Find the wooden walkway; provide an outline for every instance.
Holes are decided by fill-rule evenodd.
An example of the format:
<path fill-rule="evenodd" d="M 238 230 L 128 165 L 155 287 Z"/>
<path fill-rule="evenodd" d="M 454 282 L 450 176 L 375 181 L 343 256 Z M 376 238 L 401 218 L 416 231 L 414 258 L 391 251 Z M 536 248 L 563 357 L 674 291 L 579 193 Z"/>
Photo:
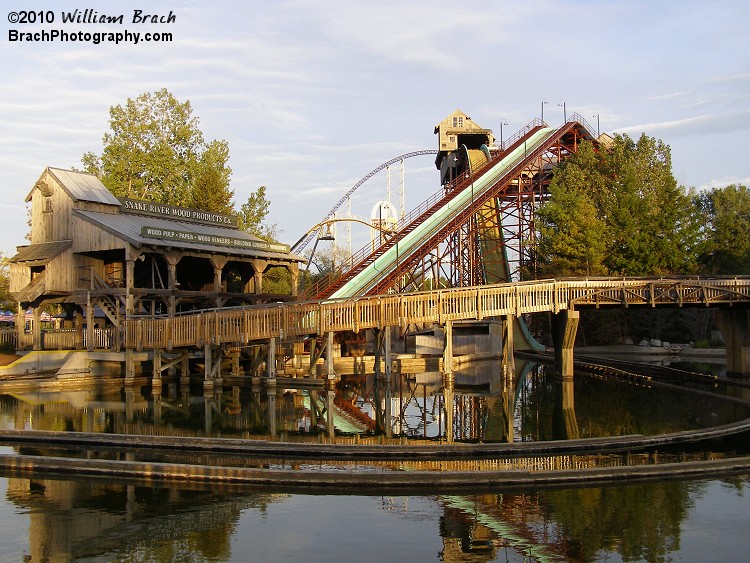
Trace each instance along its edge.
<path fill-rule="evenodd" d="M 396 326 L 404 328 L 411 324 L 443 324 L 448 321 L 479 320 L 492 317 L 518 317 L 526 313 L 572 311 L 582 307 L 600 307 L 661 306 L 740 307 L 750 307 L 750 276 L 726 278 L 617 278 L 546 280 L 350 299 L 261 305 L 203 311 L 166 317 L 130 318 L 124 321 L 124 348 L 137 350 L 185 348 L 226 345 L 245 345 L 275 338 L 288 339 L 345 331 L 357 332 L 366 329 Z"/>

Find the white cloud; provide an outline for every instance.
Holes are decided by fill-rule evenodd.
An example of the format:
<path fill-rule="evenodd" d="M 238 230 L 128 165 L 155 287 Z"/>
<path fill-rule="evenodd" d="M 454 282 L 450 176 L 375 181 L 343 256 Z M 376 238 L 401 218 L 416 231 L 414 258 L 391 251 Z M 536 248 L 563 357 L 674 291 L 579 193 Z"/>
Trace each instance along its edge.
<path fill-rule="evenodd" d="M 738 48 L 750 21 L 744 2 L 724 2 L 721 11 L 699 2 L 683 2 L 677 10 L 665 3 L 576 1 L 563 5 L 545 0 L 512 0 L 464 6 L 444 0 L 353 2 L 341 0 L 258 2 L 213 2 L 153 0 L 148 10 L 177 13 L 173 43 L 128 45 L 30 44 L 1 43 L 0 60 L 5 75 L 0 87 L 0 166 L 5 204 L 23 207 L 23 198 L 46 165 L 74 166 L 85 151 L 100 152 L 110 107 L 145 92 L 167 87 L 179 100 L 190 100 L 206 139 L 225 139 L 229 142 L 236 202 L 261 185 L 269 186 L 271 221 L 292 238 L 319 220 L 354 183 L 383 162 L 410 150 L 435 147 L 434 125 L 458 107 L 498 137 L 501 120 L 506 138 L 539 115 L 541 98 L 549 99 L 544 118 L 554 125 L 564 119 L 557 102 L 565 98 L 568 115 L 578 111 L 594 128 L 599 114 L 601 131 L 663 136 L 670 144 L 677 174 L 688 185 L 710 185 L 717 178 L 748 178 L 744 151 L 750 118 L 747 108 L 750 73 L 745 49 Z M 413 206 L 439 188 L 431 156 L 406 162 L 407 203 Z M 0 228 L 0 250 L 7 252 L 23 242 L 26 213 L 13 213 Z M 355 214 L 367 215 L 372 202 L 385 196 L 383 171 L 364 186 L 354 202 Z M 98 1 L 96 10 L 108 13 L 136 9 L 136 2 Z M 61 10 L 58 3 L 42 0 L 35 9 Z"/>
<path fill-rule="evenodd" d="M 646 131 L 650 136 L 668 134 L 673 137 L 677 136 L 694 135 L 700 136 L 718 134 L 723 134 L 750 129 L 750 110 L 719 114 L 694 116 L 671 121 L 657 122 L 627 126 L 613 132 L 624 133 L 634 136 Z"/>

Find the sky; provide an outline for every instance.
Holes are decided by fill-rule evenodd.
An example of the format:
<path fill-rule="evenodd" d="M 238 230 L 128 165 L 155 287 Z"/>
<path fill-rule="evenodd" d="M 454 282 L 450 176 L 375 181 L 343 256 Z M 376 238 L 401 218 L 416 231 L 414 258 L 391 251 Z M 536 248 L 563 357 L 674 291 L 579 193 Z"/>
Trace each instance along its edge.
<path fill-rule="evenodd" d="M 750 162 L 745 153 L 750 137 L 750 7 L 746 1 L 554 0 L 498 0 L 464 4 L 440 0 L 148 1 L 2 1 L 0 108 L 0 252 L 11 257 L 27 240 L 26 196 L 46 167 L 79 168 L 84 152 L 102 153 L 102 137 L 109 128 L 109 109 L 141 94 L 167 88 L 180 102 L 189 101 L 206 140 L 222 139 L 228 142 L 236 207 L 262 184 L 271 203 L 267 223 L 276 225 L 279 240 L 292 244 L 325 216 L 349 188 L 381 164 L 408 152 L 438 148 L 434 125 L 459 108 L 479 125 L 507 138 L 544 112 L 544 120 L 554 127 L 576 112 L 602 132 L 654 136 L 670 146 L 676 181 L 698 190 L 738 183 L 750 185 Z M 440 188 L 433 155 L 404 160 L 405 208 L 410 210 Z M 141 33 L 140 42 L 18 41 L 18 35 L 56 31 L 68 34 Z M 366 219 L 375 203 L 386 198 L 388 175 L 384 170 L 363 184 L 352 197 L 352 214 Z M 97 16 L 123 16 L 122 23 L 65 23 L 62 16 L 89 8 Z M 397 164 L 390 171 L 391 201 L 398 206 L 401 169 Z M 172 41 L 144 41 L 145 33 L 172 33 Z M 163 21 L 135 21 L 138 15 L 156 16 Z M 37 23 L 15 23 L 24 17 Z"/>

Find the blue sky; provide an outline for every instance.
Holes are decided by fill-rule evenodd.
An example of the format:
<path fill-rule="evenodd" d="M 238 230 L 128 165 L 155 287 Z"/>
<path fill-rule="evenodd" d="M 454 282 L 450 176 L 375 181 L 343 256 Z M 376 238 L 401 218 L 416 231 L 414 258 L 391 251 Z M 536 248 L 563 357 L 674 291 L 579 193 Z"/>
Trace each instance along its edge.
<path fill-rule="evenodd" d="M 598 113 L 601 132 L 654 135 L 672 147 L 673 171 L 679 183 L 700 189 L 750 181 L 750 165 L 745 153 L 750 136 L 750 51 L 747 40 L 750 12 L 746 1 L 488 1 L 459 7 L 455 1 L 221 1 L 35 1 L 33 10 L 53 10 L 55 24 L 9 24 L 9 12 L 28 9 L 29 2 L 3 0 L 0 99 L 0 181 L 2 185 L 0 250 L 10 257 L 26 239 L 25 197 L 46 166 L 77 167 L 84 152 L 100 153 L 111 107 L 146 92 L 167 88 L 181 101 L 189 100 L 206 139 L 224 139 L 229 143 L 236 203 L 240 204 L 260 185 L 267 186 L 271 207 L 268 222 L 277 224 L 281 241 L 292 243 L 325 215 L 347 189 L 380 164 L 408 151 L 436 148 L 435 125 L 458 107 L 482 126 L 508 136 L 539 115 L 545 99 L 544 119 L 553 126 L 563 122 L 563 99 L 568 115 L 577 112 L 595 126 Z M 9 42 L 9 30 L 38 31 L 44 28 L 71 31 L 169 31 L 173 42 L 128 44 Z M 406 160 L 406 208 L 412 208 L 439 188 L 432 157 Z M 375 202 L 385 197 L 385 171 L 360 187 L 353 201 L 353 214 L 366 217 Z M 124 25 L 61 24 L 61 12 L 91 8 L 104 15 L 124 15 Z M 177 19 L 171 24 L 131 24 L 134 9 Z M 395 204 L 399 171 L 391 170 Z"/>

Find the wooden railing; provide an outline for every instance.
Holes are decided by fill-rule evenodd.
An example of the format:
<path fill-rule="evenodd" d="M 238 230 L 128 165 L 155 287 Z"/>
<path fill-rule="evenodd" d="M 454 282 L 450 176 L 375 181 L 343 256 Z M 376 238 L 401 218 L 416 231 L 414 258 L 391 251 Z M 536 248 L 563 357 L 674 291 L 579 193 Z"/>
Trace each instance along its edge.
<path fill-rule="evenodd" d="M 75 329 L 58 329 L 56 330 L 41 330 L 41 350 L 76 350 L 77 333 Z M 19 336 L 15 329 L 1 329 L 0 334 L 0 344 L 8 344 L 17 349 L 29 349 L 33 347 L 33 334 L 29 332 L 24 332 Z M 100 350 L 108 350 L 112 349 L 115 328 L 110 327 L 102 329 L 94 329 L 93 334 L 93 349 Z M 82 336 L 81 347 L 86 350 L 87 344 L 87 333 L 84 329 Z"/>
<path fill-rule="evenodd" d="M 17 332 L 15 328 L 0 328 L 0 346 L 10 347 L 17 348 Z"/>
<path fill-rule="evenodd" d="M 125 347 L 137 349 L 165 349 L 226 344 L 242 344 L 274 338 L 288 338 L 342 331 L 359 331 L 364 329 L 413 324 L 443 323 L 450 320 L 479 320 L 490 317 L 515 316 L 537 312 L 557 312 L 578 307 L 623 306 L 685 306 L 750 305 L 750 276 L 726 278 L 614 278 L 562 280 L 549 280 L 441 290 L 417 293 L 385 295 L 352 299 L 266 305 L 203 311 L 169 317 L 128 318 L 124 323 Z"/>

